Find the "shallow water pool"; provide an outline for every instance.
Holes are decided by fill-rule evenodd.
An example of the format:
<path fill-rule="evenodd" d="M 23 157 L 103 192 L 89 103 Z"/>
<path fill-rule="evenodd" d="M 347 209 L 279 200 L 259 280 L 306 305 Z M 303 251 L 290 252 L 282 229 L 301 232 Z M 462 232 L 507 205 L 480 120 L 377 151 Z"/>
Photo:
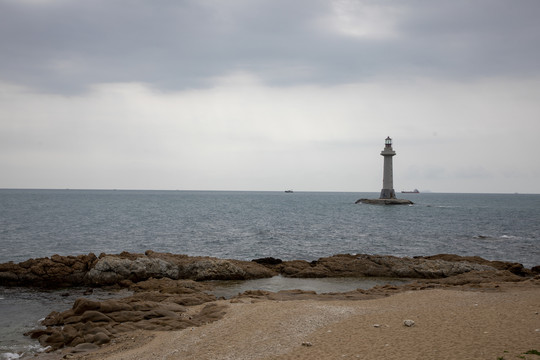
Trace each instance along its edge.
<path fill-rule="evenodd" d="M 361 289 L 367 290 L 378 285 L 400 285 L 411 281 L 407 279 L 375 278 L 371 277 L 357 278 L 289 278 L 278 275 L 274 277 L 254 280 L 224 281 L 212 281 L 213 290 L 210 292 L 218 297 L 223 297 L 227 299 L 249 290 L 262 290 L 276 292 L 283 290 L 295 290 L 314 291 L 319 294 L 323 293 L 340 292 L 346 292 Z"/>

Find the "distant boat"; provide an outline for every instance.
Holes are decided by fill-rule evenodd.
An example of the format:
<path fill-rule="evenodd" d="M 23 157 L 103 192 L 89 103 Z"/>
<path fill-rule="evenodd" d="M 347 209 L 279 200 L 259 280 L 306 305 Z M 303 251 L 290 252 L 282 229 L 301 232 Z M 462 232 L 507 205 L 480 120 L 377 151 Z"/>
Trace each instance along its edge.
<path fill-rule="evenodd" d="M 293 193 L 293 190 L 285 190 L 285 193 Z"/>
<path fill-rule="evenodd" d="M 419 193 L 419 190 L 417 189 L 415 189 L 411 191 L 401 191 L 401 193 L 415 193 L 415 194 Z"/>

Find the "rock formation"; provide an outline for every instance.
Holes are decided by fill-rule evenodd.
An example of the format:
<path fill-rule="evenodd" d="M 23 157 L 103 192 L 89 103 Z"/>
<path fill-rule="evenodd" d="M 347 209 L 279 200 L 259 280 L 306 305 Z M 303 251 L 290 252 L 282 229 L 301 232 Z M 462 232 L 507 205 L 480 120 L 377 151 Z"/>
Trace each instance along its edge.
<path fill-rule="evenodd" d="M 11 262 L 0 264 L 0 285 L 5 286 L 26 286 L 49 287 L 66 287 L 84 284 L 84 279 L 89 270 L 93 267 L 98 260 L 94 254 L 91 253 L 87 255 L 71 256 L 64 256 L 54 255 L 49 258 L 30 259 L 26 261 L 16 264 Z"/>
<path fill-rule="evenodd" d="M 75 301 L 72 309 L 62 312 L 52 312 L 42 323 L 46 328 L 31 331 L 27 334 L 52 350 L 69 346 L 74 352 L 94 349 L 129 331 L 138 330 L 171 330 L 197 326 L 219 319 L 224 314 L 225 306 L 215 302 L 215 296 L 208 293 L 208 285 L 200 280 L 241 280 L 271 277 L 277 275 L 302 278 L 329 277 L 385 277 L 417 279 L 399 287 L 389 285 L 379 286 L 369 290 L 358 289 L 350 292 L 338 294 L 317 294 L 307 291 L 291 290 L 274 293 L 258 290 L 248 291 L 230 301 L 240 301 L 244 298 L 284 300 L 309 298 L 362 299 L 385 296 L 395 292 L 449 286 L 468 286 L 481 287 L 496 281 L 503 282 L 540 281 L 540 267 L 526 269 L 521 264 L 487 260 L 477 257 L 467 257 L 445 254 L 413 258 L 362 254 L 358 255 L 345 254 L 326 257 L 310 262 L 303 260 L 284 261 L 273 258 L 264 258 L 251 261 L 227 260 L 208 257 L 195 257 L 148 251 L 144 254 L 123 253 L 116 255 L 101 254 L 98 258 L 94 254 L 75 256 L 53 256 L 49 258 L 33 259 L 17 264 L 12 263 L 0 264 L 0 286 L 38 286 L 42 287 L 97 286 L 115 285 L 130 289 L 134 295 L 125 298 L 96 301 L 81 298 Z"/>
<path fill-rule="evenodd" d="M 53 288 L 76 286 L 96 286 L 121 285 L 125 282 L 135 283 L 152 278 L 187 279 L 199 281 L 206 280 L 243 280 L 272 277 L 278 274 L 289 277 L 307 278 L 326 277 L 360 277 L 443 278 L 474 271 L 483 271 L 506 270 L 521 276 L 531 276 L 538 272 L 540 268 L 526 269 L 521 264 L 487 260 L 477 257 L 465 257 L 444 254 L 432 256 L 415 258 L 373 255 L 335 255 L 310 262 L 303 260 L 284 261 L 272 258 L 257 259 L 252 261 L 229 260 L 206 257 L 195 257 L 148 251 L 144 254 L 123 253 L 116 255 L 101 254 L 98 259 L 94 254 L 75 256 L 62 256 L 54 255 L 50 258 L 31 259 L 18 264 L 10 263 L 0 264 L 0 286 L 31 286 Z"/>
<path fill-rule="evenodd" d="M 71 309 L 60 313 L 54 311 L 41 322 L 47 328 L 30 331 L 27 335 L 39 340 L 40 344 L 54 350 L 68 346 L 91 349 L 93 345 L 102 345 L 123 333 L 136 330 L 175 330 L 198 326 L 219 319 L 224 315 L 225 306 L 214 303 L 210 303 L 202 307 L 192 308 L 187 307 L 207 303 L 216 300 L 214 296 L 206 293 L 204 286 L 188 280 L 178 281 L 168 279 L 152 280 L 141 282 L 131 288 L 136 292 L 133 296 L 121 299 L 112 299 L 101 301 L 94 301 L 82 298 L 77 299 Z"/>
<path fill-rule="evenodd" d="M 148 251 L 144 254 L 135 254 L 124 252 L 117 255 L 101 254 L 98 259 L 94 254 L 75 256 L 64 256 L 54 255 L 50 258 L 31 259 L 17 264 L 11 262 L 0 264 L 0 286 L 31 286 L 49 288 L 57 288 L 75 286 L 102 286 L 119 284 L 124 281 L 136 282 L 154 278 L 186 279 L 197 280 L 224 280 L 228 279 L 243 280 L 270 277 L 278 274 L 263 265 L 248 261 L 218 259 L 209 257 L 190 257 L 186 255 L 178 255 Z"/>
<path fill-rule="evenodd" d="M 383 277 L 406 278 L 445 278 L 473 271 L 485 271 L 508 270 L 515 274 L 522 276 L 533 276 L 534 274 L 531 270 L 525 269 L 521 264 L 504 262 L 490 261 L 477 257 L 462 257 L 455 255 L 440 255 L 428 257 L 418 257 L 414 258 L 374 255 L 353 255 L 343 254 L 324 258 L 311 262 L 299 260 L 285 261 L 275 264 L 264 264 L 284 276 L 303 278 L 338 277 Z"/>
<path fill-rule="evenodd" d="M 92 285 L 110 285 L 115 284 L 123 280 L 129 280 L 135 282 L 148 279 L 152 277 L 157 278 L 163 278 L 178 279 L 179 275 L 178 267 L 171 263 L 157 258 L 139 257 L 135 259 L 124 258 L 115 256 L 104 256 L 97 261 L 91 270 L 90 269 L 84 278 L 85 283 Z"/>

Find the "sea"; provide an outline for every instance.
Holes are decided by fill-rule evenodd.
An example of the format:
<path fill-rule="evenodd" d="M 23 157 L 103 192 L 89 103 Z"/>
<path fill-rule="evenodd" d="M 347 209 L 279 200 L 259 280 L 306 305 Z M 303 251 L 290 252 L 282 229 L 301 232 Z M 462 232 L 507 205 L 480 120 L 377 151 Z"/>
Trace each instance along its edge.
<path fill-rule="evenodd" d="M 438 193 L 398 194 L 399 198 L 410 199 L 415 205 L 383 206 L 354 203 L 359 198 L 377 198 L 379 193 L 359 192 L 301 192 L 185 191 L 87 190 L 33 190 L 0 189 L 0 263 L 24 261 L 31 258 L 48 257 L 55 254 L 68 255 L 132 252 L 143 253 L 147 250 L 195 256 L 210 256 L 227 259 L 250 260 L 265 257 L 273 257 L 285 260 L 301 259 L 309 261 L 336 254 L 379 254 L 411 257 L 447 253 L 520 263 L 529 268 L 540 264 L 540 194 L 472 194 Z M 19 335 L 39 325 L 38 321 L 53 310 L 60 311 L 69 308 L 80 290 L 48 291 L 0 287 L 0 359 L 12 359 L 41 350 L 36 342 Z M 229 292 L 252 286 L 274 290 L 295 287 L 321 292 L 369 287 L 381 283 L 363 279 L 303 282 L 278 278 L 254 283 L 237 282 Z M 109 293 L 94 296 L 117 296 Z"/>

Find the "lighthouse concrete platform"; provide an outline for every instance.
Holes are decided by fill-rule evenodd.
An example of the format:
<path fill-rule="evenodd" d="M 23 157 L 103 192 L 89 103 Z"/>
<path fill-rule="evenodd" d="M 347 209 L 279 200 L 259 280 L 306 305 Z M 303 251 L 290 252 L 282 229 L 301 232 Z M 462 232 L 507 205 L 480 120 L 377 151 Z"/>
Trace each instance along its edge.
<path fill-rule="evenodd" d="M 411 201 L 406 199 L 400 199 L 394 198 L 392 199 L 360 199 L 355 202 L 355 204 L 359 204 L 361 203 L 365 204 L 380 205 L 411 205 L 415 204 Z"/>

